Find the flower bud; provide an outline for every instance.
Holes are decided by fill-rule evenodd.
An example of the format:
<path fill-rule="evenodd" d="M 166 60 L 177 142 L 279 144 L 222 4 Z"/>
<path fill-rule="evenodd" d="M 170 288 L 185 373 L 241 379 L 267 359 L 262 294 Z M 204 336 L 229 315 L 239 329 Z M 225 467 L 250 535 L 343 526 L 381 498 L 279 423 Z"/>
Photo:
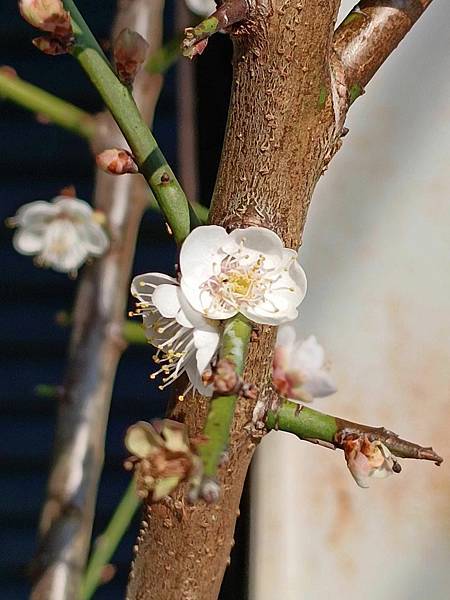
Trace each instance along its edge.
<path fill-rule="evenodd" d="M 113 55 L 117 73 L 120 80 L 126 85 L 130 85 L 134 82 L 135 77 L 146 57 L 148 49 L 148 44 L 143 37 L 136 32 L 125 27 L 119 34 L 114 43 Z"/>
<path fill-rule="evenodd" d="M 359 436 L 352 434 L 343 436 L 341 442 L 344 452 L 347 465 L 355 481 L 361 488 L 369 488 L 369 478 L 384 478 L 398 471 L 398 466 L 395 470 L 393 466 L 398 465 L 393 458 L 388 448 L 379 440 L 371 441 L 367 435 L 363 434 Z"/>
<path fill-rule="evenodd" d="M 97 167 L 102 170 L 110 174 L 119 175 L 129 173 L 134 174 L 139 171 L 138 167 L 132 155 L 127 150 L 123 149 L 111 148 L 113 149 L 107 149 L 96 156 Z"/>
<path fill-rule="evenodd" d="M 46 54 L 52 56 L 67 54 L 69 47 L 70 46 L 63 41 L 56 38 L 44 36 L 40 36 L 32 40 L 33 45 L 41 51 Z"/>
<path fill-rule="evenodd" d="M 19 0 L 19 9 L 22 16 L 29 24 L 58 38 L 67 38 L 73 35 L 71 24 L 70 15 L 64 8 L 61 0 Z"/>

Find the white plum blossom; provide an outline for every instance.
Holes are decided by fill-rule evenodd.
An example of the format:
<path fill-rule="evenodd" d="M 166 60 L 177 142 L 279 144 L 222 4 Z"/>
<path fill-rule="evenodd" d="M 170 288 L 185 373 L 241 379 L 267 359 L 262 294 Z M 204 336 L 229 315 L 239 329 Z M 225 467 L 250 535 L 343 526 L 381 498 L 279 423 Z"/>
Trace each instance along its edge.
<path fill-rule="evenodd" d="M 297 340 L 294 327 L 290 325 L 284 325 L 279 328 L 274 356 L 272 378 L 274 386 L 280 395 L 291 400 L 309 402 L 318 397 L 324 397 L 336 392 L 336 388 L 329 373 L 325 367 L 325 351 L 313 335 L 304 340 Z"/>
<path fill-rule="evenodd" d="M 172 383 L 186 371 L 190 384 L 188 390 L 193 387 L 204 395 L 212 396 L 212 386 L 205 386 L 202 381 L 202 375 L 216 355 L 220 339 L 220 323 L 209 320 L 191 307 L 184 296 L 176 279 L 160 273 L 148 273 L 134 277 L 130 291 L 138 300 L 136 313 L 142 316 L 148 341 L 158 350 L 153 360 L 161 367 L 158 371 L 152 374 L 150 378 L 155 378 L 160 374 L 164 375 L 160 390 Z"/>
<path fill-rule="evenodd" d="M 186 0 L 186 4 L 191 11 L 196 14 L 202 16 L 208 16 L 212 14 L 217 8 L 215 0 Z"/>
<path fill-rule="evenodd" d="M 268 229 L 260 227 L 251 227 L 244 229 L 237 229 L 229 233 L 222 227 L 211 225 L 195 228 L 186 239 L 181 249 L 179 263 L 181 275 L 180 285 L 185 297 L 194 309 L 210 319 L 228 319 L 239 313 L 256 323 L 274 325 L 294 320 L 297 316 L 297 308 L 305 296 L 306 290 L 306 276 L 298 261 L 298 252 L 285 248 L 277 234 Z"/>
<path fill-rule="evenodd" d="M 59 272 L 75 274 L 80 266 L 90 257 L 97 257 L 102 255 L 109 246 L 109 239 L 99 221 L 98 216 L 89 204 L 82 200 L 67 196 L 57 196 L 51 202 L 43 201 L 36 201 L 23 205 L 8 223 L 18 228 L 13 238 L 14 248 L 20 253 L 26 255 L 35 255 L 37 265 L 45 267 L 50 267 Z"/>

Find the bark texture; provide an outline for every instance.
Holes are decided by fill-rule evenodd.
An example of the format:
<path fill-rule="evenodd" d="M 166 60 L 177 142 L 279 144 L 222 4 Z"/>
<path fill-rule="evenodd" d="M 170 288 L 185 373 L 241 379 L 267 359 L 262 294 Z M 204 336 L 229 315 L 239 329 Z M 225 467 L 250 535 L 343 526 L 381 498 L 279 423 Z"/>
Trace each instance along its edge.
<path fill-rule="evenodd" d="M 74 308 L 74 322 L 63 394 L 59 402 L 53 463 L 39 529 L 39 548 L 34 564 L 35 582 L 32 594 L 33 600 L 78 600 L 79 585 L 89 549 L 98 483 L 103 465 L 105 431 L 108 417 L 113 383 L 118 362 L 125 346 L 121 332 L 129 291 L 129 282 L 136 238 L 142 215 L 149 198 L 148 188 L 141 176 L 114 177 L 98 171 L 95 194 L 95 206 L 106 214 L 111 238 L 111 247 L 103 257 L 84 269 Z M 151 50 L 156 50 L 161 43 L 164 0 L 121 0 L 112 38 L 125 27 L 137 30 L 150 41 Z M 135 83 L 135 97 L 146 120 L 151 123 L 161 84 L 161 76 L 140 72 Z M 98 118 L 97 134 L 93 144 L 95 152 L 114 146 L 123 147 L 124 141 L 115 123 L 105 114 Z"/>
<path fill-rule="evenodd" d="M 249 0 L 250 17 L 232 28 L 234 47 L 234 77 L 225 142 L 209 220 L 230 229 L 255 225 L 268 227 L 278 233 L 289 248 L 300 246 L 308 209 L 315 184 L 339 146 L 348 107 L 432 0 L 367 0 L 354 10 L 332 37 L 340 0 Z M 258 439 L 246 425 L 251 421 L 254 401 L 239 400 L 230 439 L 229 460 L 218 472 L 223 494 L 218 504 L 186 506 L 181 489 L 175 498 L 147 507 L 139 537 L 128 590 L 127 600 L 216 600 L 232 544 L 233 533 L 245 476 Z M 244 380 L 259 387 L 259 400 L 269 401 L 272 395 L 270 384 L 274 328 L 262 327 L 256 341 L 250 346 Z M 207 413 L 207 401 L 195 394 L 176 404 L 170 414 L 188 425 L 191 438 L 200 433 Z"/>
<path fill-rule="evenodd" d="M 277 0 L 272 3 L 259 2 L 251 18 L 234 31 L 234 82 L 225 143 L 213 203 L 211 222 L 230 228 L 252 225 L 263 225 L 276 231 L 290 247 L 298 247 L 313 189 L 337 135 L 331 88 L 332 82 L 329 63 L 334 23 L 339 0 L 306 0 L 303 5 L 295 0 Z M 244 480 L 257 441 L 243 428 L 250 422 L 254 401 L 240 400 L 236 411 L 227 464 L 221 468 L 219 477 L 222 487 L 222 497 L 216 505 L 206 505 L 203 501 L 192 507 L 184 503 L 181 489 L 176 498 L 147 507 L 130 581 L 128 596 L 129 600 L 211 600 L 217 598 L 230 551 Z M 258 384 L 260 398 L 270 396 L 272 351 L 275 337 L 275 328 L 263 327 L 256 342 L 251 344 L 244 379 Z M 200 434 L 207 412 L 207 401 L 194 394 L 175 406 L 171 415 L 188 424 L 190 436 Z"/>

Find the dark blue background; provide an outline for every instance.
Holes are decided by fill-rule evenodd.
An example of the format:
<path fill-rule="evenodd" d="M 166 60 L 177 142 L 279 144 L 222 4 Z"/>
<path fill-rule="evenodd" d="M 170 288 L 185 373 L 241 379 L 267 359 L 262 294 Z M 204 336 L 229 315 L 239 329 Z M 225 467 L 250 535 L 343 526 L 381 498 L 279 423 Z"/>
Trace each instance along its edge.
<path fill-rule="evenodd" d="M 1 226 L 0 233 L 2 308 L 0 316 L 0 459 L 1 463 L 0 524 L 2 533 L 0 571 L 2 600 L 24 599 L 30 593 L 25 571 L 35 548 L 36 527 L 45 490 L 51 451 L 56 408 L 54 400 L 36 397 L 33 390 L 37 384 L 60 384 L 63 375 L 69 331 L 55 324 L 55 313 L 71 309 L 76 284 L 63 275 L 35 268 L 30 258 L 15 253 L 11 245 L 12 232 Z M 40 125 L 30 113 L 5 102 L 0 102 L 0 196 L 1 221 L 14 214 L 21 204 L 39 199 L 50 200 L 64 186 L 74 183 L 79 197 L 91 201 L 93 181 L 93 163 L 84 141 L 51 125 Z M 129 480 L 121 465 L 125 454 L 122 442 L 125 430 L 134 421 L 163 415 L 166 400 L 147 377 L 151 368 L 149 348 L 131 348 L 126 351 L 118 370 L 106 443 L 106 461 L 99 492 L 94 536 L 104 529 Z M 12 65 L 21 77 L 50 91 L 91 112 L 101 110 L 100 100 L 72 58 L 66 56 L 53 58 L 43 55 L 30 44 L 35 32 L 19 17 L 16 3 L 11 0 L 1 0 L 0 39 L 2 43 L 0 64 Z M 225 121 L 230 77 L 230 46 L 225 36 L 217 36 L 196 65 L 198 93 L 199 143 L 202 201 L 208 205 L 213 186 Z M 171 272 L 174 250 L 157 216 L 150 213 L 144 216 L 133 273 L 151 270 Z M 167 75 L 155 119 L 155 134 L 170 163 L 176 166 L 175 74 L 173 68 Z M 246 560 L 246 516 L 239 524 L 238 540 L 222 591 L 221 599 L 245 598 Z M 113 580 L 97 592 L 95 599 L 123 598 L 136 523 L 112 559 L 119 570 Z M 83 0 L 78 5 L 97 36 L 107 40 L 115 1 L 90 2 Z M 170 35 L 173 7 L 169 2 L 166 13 L 167 35 Z"/>

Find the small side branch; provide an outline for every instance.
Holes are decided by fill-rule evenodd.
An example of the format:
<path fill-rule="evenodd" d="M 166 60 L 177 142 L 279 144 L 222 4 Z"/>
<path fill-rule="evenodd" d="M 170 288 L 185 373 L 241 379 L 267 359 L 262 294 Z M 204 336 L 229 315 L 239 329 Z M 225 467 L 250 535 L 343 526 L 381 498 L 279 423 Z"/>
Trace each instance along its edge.
<path fill-rule="evenodd" d="M 72 0 L 64 0 L 64 6 L 70 12 L 75 39 L 75 43 L 71 52 L 84 70 L 99 93 L 117 123 L 129 145 L 140 171 L 147 181 L 160 207 L 177 243 L 181 244 L 190 231 L 191 224 L 196 225 L 196 215 L 189 205 L 186 196 L 137 107 L 130 89 L 119 81 L 89 28 Z"/>
<path fill-rule="evenodd" d="M 203 464 L 203 480 L 200 490 L 193 490 L 193 499 L 199 494 L 205 496 L 204 488 L 210 489 L 209 483 L 215 479 L 221 459 L 228 446 L 230 431 L 238 397 L 237 393 L 224 394 L 216 393 L 211 401 L 208 414 L 203 433 L 206 440 L 198 445 L 198 452 Z M 220 358 L 225 361 L 229 361 L 233 366 L 235 375 L 239 378 L 243 372 L 247 350 L 251 335 L 252 325 L 246 318 L 239 314 L 227 322 L 224 329 L 222 347 L 220 354 Z"/>
<path fill-rule="evenodd" d="M 349 435 L 361 436 L 366 434 L 370 441 L 380 441 L 388 448 L 393 455 L 402 458 L 409 458 L 432 461 L 439 466 L 444 460 L 430 447 L 424 447 L 401 438 L 396 434 L 382 427 L 370 427 L 318 412 L 308 407 L 284 400 L 278 409 L 268 410 L 265 423 L 267 428 L 285 431 L 297 435 L 300 439 L 333 448 L 342 448 L 342 440 Z"/>
<path fill-rule="evenodd" d="M 394 50 L 429 5 L 431 0 L 374 0 L 362 0 L 343 21 L 334 34 L 334 49 L 342 64 L 344 70 L 348 99 L 350 104 L 363 93 L 366 85 L 383 63 Z"/>
<path fill-rule="evenodd" d="M 213 14 L 194 27 L 185 28 L 185 37 L 182 43 L 182 51 L 183 55 L 189 58 L 194 58 L 197 54 L 201 54 L 206 46 L 208 38 L 219 31 L 227 28 L 249 17 L 249 5 L 248 0 L 227 0 L 222 3 Z"/>
<path fill-rule="evenodd" d="M 0 67 L 0 99 L 5 99 L 13 102 L 28 110 L 44 117 L 51 122 L 88 140 L 92 139 L 96 130 L 95 118 L 81 109 L 36 86 L 21 79 L 8 67 Z"/>

